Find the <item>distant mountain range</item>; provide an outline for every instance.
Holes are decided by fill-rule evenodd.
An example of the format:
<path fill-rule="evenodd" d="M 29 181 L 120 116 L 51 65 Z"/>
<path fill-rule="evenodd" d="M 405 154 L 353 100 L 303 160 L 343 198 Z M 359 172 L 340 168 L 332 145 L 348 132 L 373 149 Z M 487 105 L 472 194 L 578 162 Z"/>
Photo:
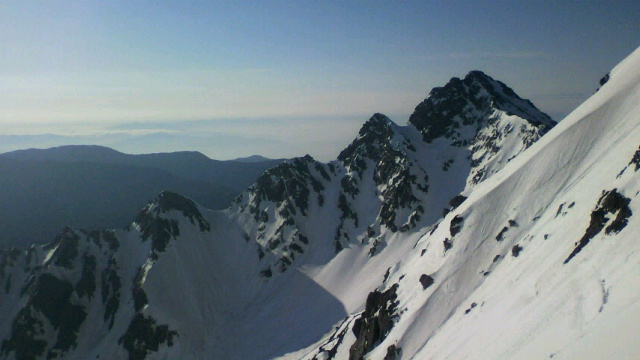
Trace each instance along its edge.
<path fill-rule="evenodd" d="M 248 157 L 243 157 L 234 159 L 233 161 L 242 162 L 251 162 L 249 163 L 258 162 L 268 161 L 272 159 L 270 159 L 260 155 L 252 155 Z"/>
<path fill-rule="evenodd" d="M 77 145 L 42 149 L 21 150 L 0 154 L 0 247 L 19 244 L 43 243 L 51 240 L 66 226 L 91 229 L 98 228 L 123 228 L 139 210 L 163 190 L 177 191 L 197 200 L 199 204 L 212 209 L 221 209 L 229 205 L 231 201 L 263 172 L 283 161 L 257 157 L 252 161 L 221 161 L 213 160 L 198 152 L 181 152 L 135 155 L 125 154 L 106 147 Z"/>

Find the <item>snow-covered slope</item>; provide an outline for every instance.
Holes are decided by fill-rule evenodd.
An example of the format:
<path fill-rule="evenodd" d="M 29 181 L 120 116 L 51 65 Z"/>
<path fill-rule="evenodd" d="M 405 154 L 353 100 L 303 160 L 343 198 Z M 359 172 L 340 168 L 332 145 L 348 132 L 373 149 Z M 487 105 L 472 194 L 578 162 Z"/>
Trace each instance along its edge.
<path fill-rule="evenodd" d="M 293 354 L 289 358 L 446 359 L 525 359 L 552 358 L 569 359 L 638 358 L 640 347 L 635 339 L 640 331 L 640 243 L 637 238 L 640 226 L 638 197 L 640 188 L 640 49 L 636 51 L 611 72 L 609 81 L 594 95 L 524 154 L 517 158 L 500 172 L 468 193 L 468 199 L 443 219 L 434 230 L 421 237 L 403 259 L 394 265 L 379 287 L 369 295 L 359 312 L 354 312 L 333 332 L 309 349 Z"/>
<path fill-rule="evenodd" d="M 600 91 L 535 144 L 554 122 L 503 84 L 476 70 L 435 90 L 416 109 L 407 126 L 398 126 L 382 114 L 375 114 L 335 162 L 324 164 L 307 157 L 290 160 L 266 172 L 225 211 L 210 211 L 177 194 L 165 192 L 141 212 L 128 230 L 87 232 L 69 229 L 48 246 L 2 252 L 0 262 L 0 357 L 24 359 L 55 358 L 75 359 L 116 358 L 143 359 L 285 359 L 538 358 L 542 357 L 577 358 L 608 354 L 618 358 L 640 353 L 636 345 L 627 342 L 638 332 L 638 244 L 633 241 L 639 225 L 635 200 L 640 191 L 640 122 L 640 55 L 638 51 L 616 68 Z"/>

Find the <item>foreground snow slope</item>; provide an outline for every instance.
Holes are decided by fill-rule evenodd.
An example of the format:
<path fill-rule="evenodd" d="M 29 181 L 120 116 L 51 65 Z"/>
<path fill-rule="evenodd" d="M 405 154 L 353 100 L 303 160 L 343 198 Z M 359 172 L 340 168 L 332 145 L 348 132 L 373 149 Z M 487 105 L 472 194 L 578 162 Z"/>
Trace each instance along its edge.
<path fill-rule="evenodd" d="M 357 358 L 364 354 L 353 342 L 362 337 L 367 359 L 535 359 L 539 358 L 582 359 L 630 359 L 640 357 L 640 346 L 636 340 L 640 330 L 640 217 L 640 171 L 640 49 L 636 51 L 611 72 L 608 83 L 543 138 L 493 177 L 471 190 L 466 201 L 442 220 L 436 230 L 420 238 L 415 248 L 393 267 L 387 280 L 380 285 L 378 294 L 370 295 L 363 313 L 354 313 L 344 322 L 350 324 L 337 330 L 314 347 L 292 354 L 288 358 Z"/>
<path fill-rule="evenodd" d="M 519 158 L 499 176 L 482 185 L 470 197 L 469 206 L 462 206 L 457 213 L 465 218 L 465 227 L 457 240 L 463 248 L 460 254 L 451 254 L 475 260 L 480 269 L 493 272 L 488 277 L 462 276 L 470 264 L 433 269 L 444 276 L 443 287 L 463 280 L 468 295 L 460 304 L 460 310 L 476 301 L 478 309 L 466 316 L 458 312 L 442 324 L 433 324 L 439 329 L 432 338 L 418 331 L 406 337 L 408 355 L 415 351 L 418 358 L 540 358 L 550 356 L 567 359 L 588 358 L 635 358 L 640 355 L 640 347 L 635 339 L 640 332 L 640 247 L 640 217 L 631 215 L 640 213 L 640 175 L 638 168 L 640 145 L 640 53 L 638 50 L 612 71 L 608 83 L 523 156 Z M 622 224 L 616 228 L 592 226 L 598 221 L 597 210 L 603 208 L 603 198 L 615 190 L 628 204 L 610 209 L 605 218 L 607 227 L 619 220 Z M 501 245 L 494 236 L 510 218 L 520 225 L 507 230 Z M 441 286 L 435 290 L 430 306 L 437 306 Z M 587 245 L 581 248 L 586 232 L 591 232 L 592 237 Z M 491 263 L 493 254 L 502 256 L 502 260 Z M 516 245 L 523 248 L 518 256 L 512 251 Z M 485 215 L 492 212 L 498 215 L 490 219 Z"/>

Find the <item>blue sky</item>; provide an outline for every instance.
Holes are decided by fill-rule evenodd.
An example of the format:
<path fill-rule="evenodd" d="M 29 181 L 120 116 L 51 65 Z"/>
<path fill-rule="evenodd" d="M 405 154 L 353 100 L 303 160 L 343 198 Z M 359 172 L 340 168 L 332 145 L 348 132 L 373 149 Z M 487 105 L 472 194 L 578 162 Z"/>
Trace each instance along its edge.
<path fill-rule="evenodd" d="M 359 126 L 374 112 L 383 112 L 401 124 L 432 87 L 444 85 L 452 76 L 461 77 L 476 68 L 500 80 L 558 120 L 593 93 L 600 78 L 640 44 L 640 1 L 195 1 L 84 1 L 2 1 L 0 7 L 0 134 L 5 143 L 0 152 L 19 146 L 46 146 L 62 143 L 95 142 L 132 152 L 198 150 L 214 158 L 222 159 L 259 153 L 276 158 L 309 154 L 328 161 L 356 135 Z M 52 143 L 39 136 L 29 143 L 29 135 L 60 134 Z"/>

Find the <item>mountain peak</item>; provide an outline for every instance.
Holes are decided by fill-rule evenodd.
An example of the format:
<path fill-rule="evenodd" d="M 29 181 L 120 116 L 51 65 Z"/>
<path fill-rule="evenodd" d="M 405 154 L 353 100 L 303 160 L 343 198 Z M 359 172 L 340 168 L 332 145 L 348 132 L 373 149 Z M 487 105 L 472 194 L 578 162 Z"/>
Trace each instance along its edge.
<path fill-rule="evenodd" d="M 541 123 L 549 127 L 553 127 L 556 123 L 549 116 L 538 109 L 528 100 L 520 97 L 509 87 L 502 82 L 494 79 L 486 74 L 478 70 L 475 70 L 468 73 L 463 82 L 471 84 L 475 82 L 479 83 L 489 94 L 492 99 L 493 106 L 500 110 L 507 112 L 509 114 L 515 114 L 531 122 L 536 122 Z"/>
<path fill-rule="evenodd" d="M 255 154 L 247 157 L 239 157 L 235 159 L 231 160 L 237 162 L 251 163 L 268 161 L 272 160 L 272 159 L 259 155 Z"/>
<path fill-rule="evenodd" d="M 168 191 L 163 191 L 157 196 L 155 200 L 145 207 L 136 217 L 135 221 L 141 232 L 141 236 L 145 242 L 151 236 L 152 244 L 152 249 L 156 252 L 164 252 L 170 239 L 175 237 L 180 234 L 179 223 L 177 219 L 169 219 L 160 215 L 172 211 L 178 211 L 194 225 L 197 221 L 199 228 L 201 232 L 209 232 L 211 228 L 209 222 L 204 218 L 197 205 L 191 200 L 179 194 Z"/>
<path fill-rule="evenodd" d="M 409 122 L 423 133 L 423 139 L 429 143 L 437 138 L 444 137 L 456 141 L 463 145 L 472 139 L 468 138 L 463 139 L 461 128 L 469 125 L 476 130 L 468 133 L 473 137 L 478 130 L 487 125 L 498 111 L 510 116 L 515 115 L 525 120 L 540 129 L 543 133 L 555 125 L 554 121 L 547 115 L 539 110 L 528 100 L 522 99 L 511 88 L 480 71 L 475 70 L 468 73 L 464 80 L 454 77 L 443 87 L 437 87 L 433 89 L 425 100 L 416 107 L 414 112 L 410 117 Z"/>
<path fill-rule="evenodd" d="M 154 202 L 158 205 L 159 209 L 162 213 L 172 210 L 176 210 L 188 213 L 193 214 L 199 213 L 197 206 L 193 201 L 177 193 L 165 190 L 160 193 L 157 197 Z"/>
<path fill-rule="evenodd" d="M 493 80 L 490 76 L 483 72 L 479 70 L 473 70 L 469 72 L 466 77 L 487 78 Z"/>
<path fill-rule="evenodd" d="M 365 133 L 369 133 L 373 132 L 381 136 L 386 136 L 390 135 L 392 131 L 391 126 L 396 124 L 392 120 L 385 115 L 380 113 L 374 113 L 368 121 L 364 124 L 359 132 L 359 135 L 364 135 Z"/>
<path fill-rule="evenodd" d="M 383 114 L 379 113 L 375 113 L 360 129 L 358 137 L 346 148 L 339 154 L 338 159 L 344 163 L 353 163 L 355 154 L 376 159 L 380 157 L 380 147 L 383 147 L 392 140 L 395 132 L 393 128 L 397 126 L 393 121 Z"/>
<path fill-rule="evenodd" d="M 463 81 L 466 82 L 474 81 L 484 82 L 485 86 L 489 87 L 496 86 L 493 84 L 499 84 L 506 87 L 506 85 L 500 81 L 496 80 L 484 72 L 480 70 L 472 70 L 466 75 Z"/>

